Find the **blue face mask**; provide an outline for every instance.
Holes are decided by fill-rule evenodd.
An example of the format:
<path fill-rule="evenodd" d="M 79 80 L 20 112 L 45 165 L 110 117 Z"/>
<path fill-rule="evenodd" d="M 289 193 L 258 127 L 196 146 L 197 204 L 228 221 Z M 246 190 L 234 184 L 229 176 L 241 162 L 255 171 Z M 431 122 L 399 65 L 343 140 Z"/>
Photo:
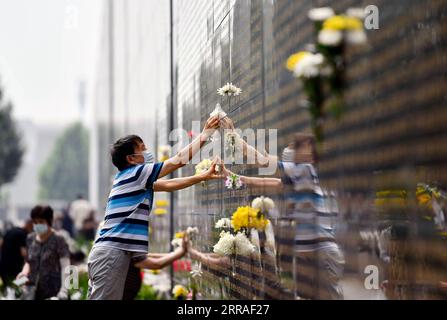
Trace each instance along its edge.
<path fill-rule="evenodd" d="M 154 163 L 154 157 L 152 153 L 148 151 L 143 151 L 142 153 L 138 154 L 134 154 L 134 156 L 139 155 L 144 157 L 144 163 L 147 164 Z"/>
<path fill-rule="evenodd" d="M 154 162 L 154 158 L 151 152 L 147 151 L 145 151 L 143 152 L 144 160 L 145 164 L 149 164 Z"/>
<path fill-rule="evenodd" d="M 33 224 L 33 229 L 35 233 L 39 234 L 43 234 L 47 232 L 48 230 L 48 225 L 46 224 Z"/>

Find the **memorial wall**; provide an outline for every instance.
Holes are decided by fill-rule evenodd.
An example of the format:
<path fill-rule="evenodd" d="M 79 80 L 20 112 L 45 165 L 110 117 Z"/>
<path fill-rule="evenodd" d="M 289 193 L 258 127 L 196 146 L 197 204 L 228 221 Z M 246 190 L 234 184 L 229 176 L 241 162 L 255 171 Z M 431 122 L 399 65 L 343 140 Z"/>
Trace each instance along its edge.
<path fill-rule="evenodd" d="M 174 282 L 195 287 L 204 299 L 310 299 L 327 298 L 324 287 L 335 281 L 344 293 L 338 297 L 368 299 L 445 299 L 439 284 L 447 281 L 447 231 L 445 222 L 447 178 L 447 129 L 446 86 L 447 4 L 443 1 L 342 0 L 338 1 L 282 0 L 174 0 L 174 114 L 175 127 L 186 129 L 193 138 L 198 132 L 192 121 L 201 121 L 202 126 L 218 104 L 238 129 L 277 129 L 276 149 L 267 138 L 265 150 L 280 156 L 297 133 L 312 133 L 314 128 L 302 83 L 286 66 L 289 57 L 300 50 L 315 50 L 313 44 L 318 35 L 308 13 L 313 8 L 330 6 L 339 14 L 350 8 L 376 6 L 379 11 L 379 29 L 366 29 L 367 43 L 344 47 L 343 112 L 338 117 L 327 117 L 319 123 L 324 133 L 317 143 L 318 161 L 316 168 L 327 206 L 334 220 L 335 242 L 342 253 L 331 260 L 317 254 L 306 261 L 297 257 L 296 236 L 297 221 L 285 217 L 286 205 L 285 190 L 243 185 L 239 190 L 228 190 L 222 181 L 209 181 L 175 193 L 173 203 L 155 202 L 151 218 L 151 251 L 168 251 L 173 236 L 170 232 L 169 211 L 173 209 L 175 233 L 196 226 L 199 232 L 192 239 L 193 248 L 206 257 L 200 265 L 202 273 L 196 277 L 191 277 L 188 261 L 175 267 Z M 103 147 L 98 158 L 106 157 L 106 146 L 123 134 L 136 133 L 142 135 L 151 151 L 160 158 L 159 149 L 168 144 L 170 108 L 169 5 L 156 2 L 160 10 L 155 13 L 154 3 L 113 1 L 112 13 L 105 14 L 104 29 L 109 32 L 112 24 L 115 39 L 112 47 L 104 31 L 104 60 L 100 68 L 104 76 L 97 81 L 105 94 L 98 96 L 97 142 Z M 269 197 L 276 205 L 265 215 L 272 227 L 247 236 L 258 245 L 256 252 L 219 258 L 213 251 L 221 233 L 214 225 L 222 218 L 231 218 L 239 207 L 251 206 L 253 200 L 261 196 Z M 104 202 L 113 170 L 105 161 L 99 165 L 98 198 Z M 228 163 L 226 168 L 240 175 L 259 177 L 258 166 Z M 228 82 L 242 89 L 242 94 L 230 98 L 216 93 Z M 344 270 L 332 276 L 340 279 L 321 279 L 330 261 L 336 261 Z M 178 176 L 195 175 L 195 164 L 189 164 L 179 171 Z M 159 194 L 157 200 L 169 200 L 169 195 Z M 281 178 L 281 172 L 277 171 L 267 177 Z M 111 66 L 115 69 L 111 81 L 109 73 Z M 200 267 L 192 261 L 193 269 Z"/>

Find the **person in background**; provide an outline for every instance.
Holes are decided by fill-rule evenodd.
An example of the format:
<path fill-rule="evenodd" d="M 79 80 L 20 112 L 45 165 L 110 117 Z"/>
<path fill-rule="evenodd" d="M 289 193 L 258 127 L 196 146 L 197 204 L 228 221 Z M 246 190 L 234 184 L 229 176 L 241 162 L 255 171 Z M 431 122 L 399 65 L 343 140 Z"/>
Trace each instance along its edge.
<path fill-rule="evenodd" d="M 96 231 L 98 226 L 98 224 L 95 218 L 95 211 L 91 210 L 89 214 L 84 220 L 82 224 L 82 227 L 80 231 L 80 235 L 86 240 L 89 241 L 93 241 L 95 238 Z"/>
<path fill-rule="evenodd" d="M 62 236 L 56 233 L 52 227 L 53 217 L 53 209 L 48 206 L 35 206 L 31 212 L 31 216 L 34 232 L 28 235 L 27 240 L 27 253 L 26 262 L 22 270 L 17 277 L 17 279 L 24 277 L 29 278 L 27 284 L 33 286 L 34 296 L 34 300 L 43 300 L 55 297 L 59 299 L 68 299 L 68 292 L 64 285 L 65 281 L 65 268 L 70 265 L 69 252 L 68 245 Z"/>
<path fill-rule="evenodd" d="M 24 260 L 27 254 L 26 245 L 27 234 L 31 232 L 33 228 L 31 220 L 27 220 L 23 227 L 14 227 L 6 233 L 3 240 L 3 244 L 1 248 L 0 275 L 5 286 L 10 286 L 22 269 L 24 264 Z"/>
<path fill-rule="evenodd" d="M 75 236 L 82 235 L 83 225 L 85 220 L 88 219 L 94 209 L 88 200 L 84 199 L 83 195 L 79 194 L 76 200 L 71 203 L 69 211 L 69 216 L 74 223 L 75 232 Z"/>
<path fill-rule="evenodd" d="M 53 224 L 53 228 L 56 233 L 64 238 L 68 246 L 70 254 L 70 261 L 72 265 L 75 265 L 83 262 L 86 256 L 86 255 L 78 246 L 76 242 L 70 235 L 68 231 L 63 228 L 63 213 L 58 213 L 54 214 Z"/>
<path fill-rule="evenodd" d="M 74 225 L 73 221 L 69 215 L 69 206 L 62 208 L 62 228 L 69 233 L 70 237 L 74 238 Z"/>

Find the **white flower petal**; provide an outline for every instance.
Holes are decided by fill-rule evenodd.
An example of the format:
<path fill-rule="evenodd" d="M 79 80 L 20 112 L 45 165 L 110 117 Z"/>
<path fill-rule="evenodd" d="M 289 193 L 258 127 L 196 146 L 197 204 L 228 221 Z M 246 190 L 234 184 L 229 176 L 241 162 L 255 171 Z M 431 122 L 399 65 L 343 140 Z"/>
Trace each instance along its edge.
<path fill-rule="evenodd" d="M 364 30 L 356 30 L 354 31 L 348 31 L 346 37 L 346 39 L 348 43 L 357 45 L 364 44 L 367 42 L 367 38 L 366 34 Z"/>
<path fill-rule="evenodd" d="M 323 7 L 319 8 L 315 8 L 310 10 L 308 14 L 309 19 L 310 19 L 313 21 L 323 21 L 335 15 L 335 13 L 333 9 L 329 7 Z"/>
<path fill-rule="evenodd" d="M 239 232 L 234 238 L 234 242 L 236 250 L 237 255 L 245 255 L 243 256 L 249 255 L 255 251 L 255 247 L 254 246 L 249 240 L 245 234 Z"/>
<path fill-rule="evenodd" d="M 234 253 L 234 243 L 235 237 L 228 232 L 221 232 L 221 235 L 219 240 L 217 244 L 214 246 L 213 251 L 217 254 L 223 256 L 225 256 L 230 255 Z"/>
<path fill-rule="evenodd" d="M 321 30 L 319 33 L 318 38 L 318 42 L 323 45 L 330 46 L 336 46 L 340 45 L 343 39 L 343 34 L 341 31 L 331 30 Z"/>
<path fill-rule="evenodd" d="M 346 15 L 348 16 L 357 18 L 362 20 L 365 19 L 366 15 L 365 8 L 350 8 L 346 11 Z"/>

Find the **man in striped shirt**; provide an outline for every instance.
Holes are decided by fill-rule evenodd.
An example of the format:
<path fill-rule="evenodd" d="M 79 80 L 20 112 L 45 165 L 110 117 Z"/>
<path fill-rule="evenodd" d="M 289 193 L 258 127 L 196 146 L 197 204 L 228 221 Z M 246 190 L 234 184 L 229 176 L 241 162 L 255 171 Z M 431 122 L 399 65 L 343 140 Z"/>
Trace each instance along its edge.
<path fill-rule="evenodd" d="M 314 165 L 318 159 L 313 135 L 297 133 L 291 144 L 284 151 L 281 162 L 276 156 L 261 153 L 243 140 L 239 139 L 245 157 L 250 152 L 255 155 L 257 164 L 265 166 L 276 164 L 281 178 L 264 178 L 240 176 L 242 183 L 248 186 L 263 188 L 282 193 L 285 205 L 285 209 L 281 218 L 289 220 L 295 225 L 294 248 L 294 259 L 296 263 L 295 275 L 295 291 L 298 296 L 309 299 L 338 300 L 343 299 L 343 293 L 340 283 L 345 263 L 343 254 L 335 240 L 335 232 L 334 228 L 337 211 L 333 197 L 323 192 Z M 228 128 L 235 128 L 230 118 L 225 118 Z M 224 175 L 230 175 L 230 171 L 223 167 Z"/>
<path fill-rule="evenodd" d="M 182 189 L 206 180 L 221 178 L 214 170 L 218 160 L 214 161 L 212 167 L 201 175 L 167 180 L 157 180 L 168 175 L 190 161 L 219 126 L 219 117 L 209 117 L 202 133 L 190 144 L 179 152 L 173 157 L 162 163 L 151 163 L 152 159 L 143 141 L 140 137 L 133 135 L 120 139 L 114 144 L 111 150 L 112 161 L 119 171 L 115 177 L 108 201 L 103 224 L 88 259 L 89 279 L 89 289 L 88 298 L 94 300 L 122 300 L 125 282 L 130 262 L 137 264 L 145 260 L 148 252 L 148 220 L 153 200 L 153 191 L 172 191 Z"/>

